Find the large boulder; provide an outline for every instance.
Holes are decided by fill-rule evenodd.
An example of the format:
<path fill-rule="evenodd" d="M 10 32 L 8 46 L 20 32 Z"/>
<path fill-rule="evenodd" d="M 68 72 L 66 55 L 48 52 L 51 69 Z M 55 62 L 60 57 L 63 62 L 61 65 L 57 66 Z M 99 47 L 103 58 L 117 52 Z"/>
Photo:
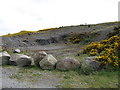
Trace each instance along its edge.
<path fill-rule="evenodd" d="M 82 62 L 81 68 L 84 73 L 85 71 L 86 75 L 88 72 L 88 74 L 93 72 L 99 70 L 101 65 L 100 62 L 95 60 L 96 57 L 94 56 L 95 57 L 90 57 L 86 58 L 86 60 Z"/>
<path fill-rule="evenodd" d="M 80 66 L 80 62 L 77 60 L 73 58 L 67 57 L 65 57 L 65 58 L 57 62 L 56 67 L 57 69 L 62 70 L 74 70 L 79 68 Z"/>
<path fill-rule="evenodd" d="M 22 51 L 20 49 L 16 49 L 15 48 L 14 53 L 20 53 Z"/>
<path fill-rule="evenodd" d="M 40 66 L 39 63 L 46 55 L 47 57 L 47 53 L 43 51 L 39 51 L 39 52 L 34 54 L 33 58 L 34 62 L 34 65 L 39 67 Z"/>
<path fill-rule="evenodd" d="M 15 54 L 11 56 L 10 63 L 11 65 L 22 66 L 30 66 L 31 64 L 32 58 L 26 55 L 22 54 Z"/>
<path fill-rule="evenodd" d="M 57 62 L 56 58 L 51 55 L 48 55 L 44 57 L 39 63 L 40 67 L 43 69 L 54 69 Z"/>
<path fill-rule="evenodd" d="M 9 52 L 3 51 L 5 52 L 1 52 L 0 55 L 0 65 L 8 65 L 9 63 L 10 58 L 11 56 L 7 53 Z"/>

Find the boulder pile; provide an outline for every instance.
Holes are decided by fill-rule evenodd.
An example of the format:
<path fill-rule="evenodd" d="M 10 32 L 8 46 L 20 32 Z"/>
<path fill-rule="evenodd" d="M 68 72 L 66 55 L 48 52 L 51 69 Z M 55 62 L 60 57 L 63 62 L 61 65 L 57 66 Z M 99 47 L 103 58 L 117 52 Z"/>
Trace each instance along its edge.
<path fill-rule="evenodd" d="M 33 57 L 28 56 L 23 54 L 20 54 L 21 51 L 19 49 L 15 49 L 14 52 L 15 53 L 11 55 L 7 54 L 9 53 L 5 51 L 1 53 L 0 54 L 0 65 L 9 65 L 7 64 L 18 66 L 24 67 L 25 66 L 30 66 L 32 65 L 36 67 L 40 67 L 42 69 L 51 69 L 66 70 L 73 70 L 81 68 L 81 70 L 86 71 L 91 71 L 89 70 L 95 71 L 100 69 L 100 62 L 93 59 L 97 57 L 96 56 L 92 57 L 89 57 L 81 63 L 77 60 L 75 58 L 67 57 L 64 58 L 58 61 L 53 55 L 49 54 L 48 54 L 44 51 L 40 51 L 34 54 Z"/>

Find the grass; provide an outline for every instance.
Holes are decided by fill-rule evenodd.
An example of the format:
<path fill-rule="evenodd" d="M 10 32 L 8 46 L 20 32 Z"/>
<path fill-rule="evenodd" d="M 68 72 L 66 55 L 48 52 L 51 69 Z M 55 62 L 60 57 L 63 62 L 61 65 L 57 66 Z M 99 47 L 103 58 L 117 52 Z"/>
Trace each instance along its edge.
<path fill-rule="evenodd" d="M 4 51 L 3 50 L 1 45 L 0 48 L 0 52 Z"/>
<path fill-rule="evenodd" d="M 79 53 L 79 54 L 74 57 L 81 62 L 82 62 L 89 56 L 86 54 Z M 78 57 L 78 55 L 79 55 L 79 56 Z"/>
<path fill-rule="evenodd" d="M 102 70 L 93 74 L 86 75 L 82 73 L 80 68 L 76 70 L 70 71 L 65 71 L 55 70 L 57 69 L 53 70 L 43 70 L 38 67 L 31 66 L 27 67 L 18 67 L 20 68 L 18 74 L 16 75 L 17 74 L 10 76 L 11 79 L 15 79 L 24 81 L 24 79 L 24 78 L 28 77 L 26 78 L 30 78 L 32 79 L 28 79 L 32 82 L 37 82 L 33 79 L 38 78 L 44 78 L 46 79 L 51 78 L 56 76 L 59 78 L 57 79 L 62 78 L 59 82 L 59 85 L 56 85 L 56 87 L 61 88 L 118 88 L 118 70 L 115 69 L 111 67 L 107 68 L 109 69 L 103 70 Z M 71 57 L 73 57 L 77 59 L 81 62 L 83 62 L 88 56 L 87 54 L 79 53 L 79 57 L 77 54 L 68 56 Z M 14 67 L 12 68 L 16 68 L 15 66 L 11 66 L 7 65 L 9 66 L 5 66 L 3 67 L 9 68 Z M 46 73 L 50 76 L 47 77 L 44 77 L 44 73 Z M 21 75 L 25 75 L 25 76 L 23 79 L 21 76 Z M 40 74 L 41 72 L 43 74 Z M 39 71 L 40 73 L 38 73 Z"/>
<path fill-rule="evenodd" d="M 14 74 L 11 76 L 9 77 L 12 79 L 22 80 L 24 82 L 24 78 L 29 78 L 29 79 L 31 82 L 35 82 L 35 80 L 33 79 L 40 77 L 38 78 L 47 78 L 45 79 L 50 78 L 51 78 L 55 76 L 56 76 L 59 78 L 57 79 L 62 78 L 59 82 L 59 85 L 56 85 L 56 87 L 61 88 L 118 88 L 118 70 L 111 69 L 103 70 L 100 71 L 93 74 L 87 75 L 83 74 L 80 69 L 71 71 L 67 71 L 51 70 L 43 70 L 37 67 L 32 67 L 33 66 L 29 67 L 26 67 L 22 68 L 22 67 L 20 68 L 18 74 Z M 9 66 L 3 66 L 6 68 L 16 68 L 15 66 L 11 66 L 7 65 Z M 44 74 L 43 73 L 46 73 L 50 75 L 48 77 L 44 77 Z M 40 71 L 43 75 L 42 75 L 36 72 Z M 22 75 L 25 75 L 23 79 L 23 76 Z M 33 72 L 34 70 L 34 74 Z"/>
<path fill-rule="evenodd" d="M 21 78 L 19 75 L 11 75 L 13 76 L 9 76 L 9 78 L 14 79 L 21 80 L 22 76 Z"/>
<path fill-rule="evenodd" d="M 77 88 L 75 87 L 80 88 L 118 88 L 118 71 L 113 72 L 109 72 L 103 71 L 99 72 L 94 75 L 87 75 L 79 74 L 74 71 L 72 72 L 67 72 L 64 77 L 65 77 L 64 80 L 63 80 L 59 83 L 61 83 L 61 86 L 58 87 L 67 88 Z"/>
<path fill-rule="evenodd" d="M 33 74 L 31 75 L 37 77 L 42 76 L 42 74 Z"/>

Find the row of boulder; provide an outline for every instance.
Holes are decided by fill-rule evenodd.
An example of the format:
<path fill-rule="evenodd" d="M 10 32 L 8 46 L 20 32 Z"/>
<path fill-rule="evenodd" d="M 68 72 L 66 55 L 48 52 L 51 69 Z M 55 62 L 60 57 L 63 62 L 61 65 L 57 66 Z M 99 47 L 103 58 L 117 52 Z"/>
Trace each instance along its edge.
<path fill-rule="evenodd" d="M 9 55 L 8 52 L 4 51 L 5 52 L 0 53 L 0 65 L 8 65 L 23 66 L 21 67 L 26 66 L 28 66 L 33 65 L 37 67 L 39 67 L 43 69 L 56 69 L 54 68 L 61 70 L 74 70 L 80 68 L 80 67 L 84 69 L 89 68 L 87 67 L 94 69 L 94 70 L 98 70 L 100 67 L 100 63 L 97 61 L 93 59 L 96 57 L 89 57 L 81 63 L 77 60 L 73 58 L 69 57 L 66 57 L 60 60 L 57 60 L 54 56 L 43 51 L 40 51 L 34 54 L 33 57 L 28 56 L 23 54 L 19 54 L 20 52 L 20 50 L 15 50 L 14 53 L 15 54 Z"/>

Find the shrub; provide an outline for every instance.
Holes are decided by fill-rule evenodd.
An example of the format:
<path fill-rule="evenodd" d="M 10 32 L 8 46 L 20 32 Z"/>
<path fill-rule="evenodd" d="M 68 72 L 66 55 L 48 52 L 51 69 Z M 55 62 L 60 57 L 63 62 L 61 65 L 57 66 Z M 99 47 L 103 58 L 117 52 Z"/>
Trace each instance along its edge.
<path fill-rule="evenodd" d="M 83 52 L 89 54 L 90 56 L 94 56 L 97 55 L 98 57 L 97 56 L 96 60 L 101 62 L 102 65 L 110 65 L 119 66 L 120 60 L 118 52 L 119 54 L 119 50 L 118 50 L 120 46 L 120 37 L 118 36 L 112 36 L 112 37 L 106 40 L 102 40 L 101 42 L 94 42 L 90 44 L 85 47 L 84 46 Z"/>

